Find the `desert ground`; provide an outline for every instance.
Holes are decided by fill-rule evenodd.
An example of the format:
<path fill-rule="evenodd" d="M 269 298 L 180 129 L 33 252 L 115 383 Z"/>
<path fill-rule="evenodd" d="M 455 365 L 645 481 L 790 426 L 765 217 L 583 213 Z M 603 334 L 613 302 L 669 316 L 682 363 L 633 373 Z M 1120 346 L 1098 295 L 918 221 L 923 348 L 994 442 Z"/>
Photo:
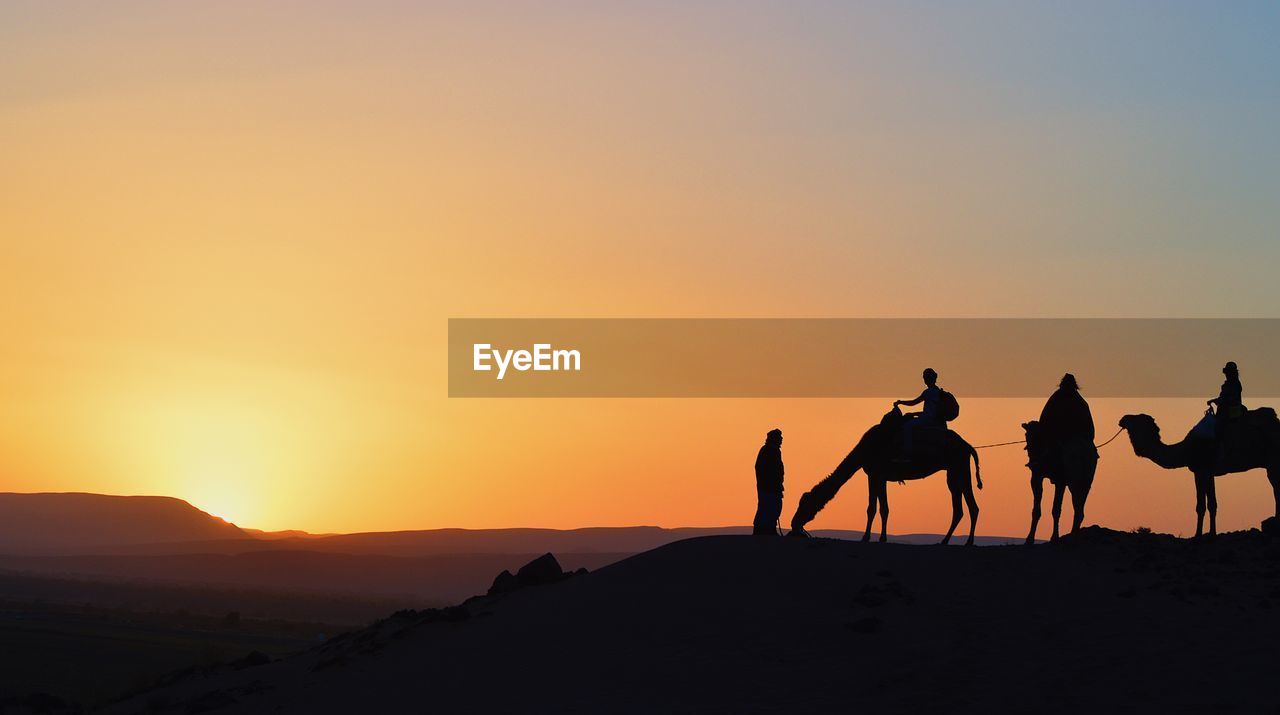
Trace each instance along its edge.
<path fill-rule="evenodd" d="M 594 571 L 470 600 L 457 608 L 403 612 L 288 658 L 261 657 L 231 665 L 193 669 L 111 705 L 109 712 L 575 712 L 1082 712 L 1127 711 L 1255 712 L 1280 710 L 1274 653 L 1280 638 L 1280 542 L 1255 530 L 1199 541 L 1091 527 L 1057 544 L 968 548 L 737 536 L 700 537 L 670 544 Z"/>

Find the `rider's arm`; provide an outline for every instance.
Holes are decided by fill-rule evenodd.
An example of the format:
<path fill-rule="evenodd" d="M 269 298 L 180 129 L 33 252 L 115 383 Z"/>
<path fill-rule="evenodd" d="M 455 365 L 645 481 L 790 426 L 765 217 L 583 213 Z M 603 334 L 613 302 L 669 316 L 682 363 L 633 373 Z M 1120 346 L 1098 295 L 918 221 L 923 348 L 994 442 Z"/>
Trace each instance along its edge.
<path fill-rule="evenodd" d="M 895 402 L 896 405 L 905 406 L 913 406 L 919 404 L 925 400 L 926 394 L 927 393 L 923 392 L 918 397 L 914 399 L 909 401 L 905 401 L 901 400 Z"/>

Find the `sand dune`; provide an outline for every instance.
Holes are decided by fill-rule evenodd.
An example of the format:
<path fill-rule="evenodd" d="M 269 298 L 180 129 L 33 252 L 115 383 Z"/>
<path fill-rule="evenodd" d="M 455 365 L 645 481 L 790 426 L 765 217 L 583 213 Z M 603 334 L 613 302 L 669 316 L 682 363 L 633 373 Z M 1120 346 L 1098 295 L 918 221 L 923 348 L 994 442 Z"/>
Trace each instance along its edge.
<path fill-rule="evenodd" d="M 1280 603 L 1280 544 L 1256 532 L 1236 533 L 1205 544 L 1091 528 L 1063 544 L 1032 547 L 952 548 L 722 536 L 680 541 L 563 582 L 470 601 L 462 610 L 405 614 L 286 660 L 239 670 L 223 668 L 198 673 L 120 704 L 116 711 L 316 712 L 425 711 L 679 712 L 834 711 L 912 712 L 1186 710 L 1255 711 L 1276 706 L 1272 654 L 1280 629 L 1272 607 Z"/>

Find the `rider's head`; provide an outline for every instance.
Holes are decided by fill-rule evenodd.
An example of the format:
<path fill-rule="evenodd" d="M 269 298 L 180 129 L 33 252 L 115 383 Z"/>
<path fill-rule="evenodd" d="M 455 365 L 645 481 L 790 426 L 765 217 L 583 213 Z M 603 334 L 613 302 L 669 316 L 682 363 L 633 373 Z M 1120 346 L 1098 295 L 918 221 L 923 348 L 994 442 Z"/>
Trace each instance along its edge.
<path fill-rule="evenodd" d="M 1074 375 L 1070 373 L 1066 373 L 1061 380 L 1059 387 L 1074 390 L 1079 390 L 1079 386 Z"/>
<path fill-rule="evenodd" d="M 783 438 L 781 429 L 774 429 L 769 431 L 766 436 L 766 445 L 781 446 Z"/>
<path fill-rule="evenodd" d="M 1223 372 L 1227 377 L 1232 378 L 1238 377 L 1238 368 L 1235 362 L 1227 362 L 1223 369 Z"/>
<path fill-rule="evenodd" d="M 922 377 L 926 385 L 932 386 L 936 383 L 938 376 L 936 371 L 931 368 L 926 368 L 923 372 Z"/>

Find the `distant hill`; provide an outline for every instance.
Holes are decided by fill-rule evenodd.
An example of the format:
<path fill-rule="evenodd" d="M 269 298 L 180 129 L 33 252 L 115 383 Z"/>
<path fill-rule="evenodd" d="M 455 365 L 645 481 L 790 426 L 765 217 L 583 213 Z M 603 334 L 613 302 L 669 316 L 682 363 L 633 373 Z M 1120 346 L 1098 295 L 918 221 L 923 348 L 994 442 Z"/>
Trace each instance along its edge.
<path fill-rule="evenodd" d="M 677 542 L 587 574 L 476 599 L 446 611 L 405 612 L 282 661 L 258 657 L 187 675 L 107 708 L 107 712 L 332 713 L 371 712 L 848 712 L 1271 712 L 1277 701 L 1272 673 L 1280 621 L 1274 617 L 1278 541 L 1253 530 L 1193 543 L 1162 535 L 1126 534 L 1090 527 L 1054 546 L 992 548 L 936 547 L 820 540 L 707 537 Z"/>
<path fill-rule="evenodd" d="M 229 540 L 248 540 L 250 536 L 234 525 L 200 510 L 180 499 L 156 496 L 115 496 L 81 493 L 0 493 L 0 554 L 92 553 L 131 544 Z"/>
<path fill-rule="evenodd" d="M 416 607 L 439 606 L 454 603 L 488 588 L 497 572 L 516 569 L 538 554 L 532 552 L 500 554 L 454 554 L 408 557 L 373 554 L 351 554 L 268 549 L 234 554 L 190 553 L 143 555 L 68 555 L 12 556 L 0 555 L 0 573 L 74 577 L 98 581 L 164 585 L 205 585 L 221 588 L 237 588 L 315 594 L 348 595 L 366 598 L 397 598 Z M 562 554 L 565 567 L 595 569 L 624 558 L 630 554 Z"/>
<path fill-rule="evenodd" d="M 259 529 L 241 527 L 244 532 L 254 538 L 265 540 L 291 539 L 307 539 L 332 536 L 335 534 L 314 534 L 300 530 L 292 530 L 266 531 Z"/>
<path fill-rule="evenodd" d="M 642 552 L 684 539 L 706 536 L 750 534 L 750 526 L 664 528 L 648 526 L 629 527 L 594 527 L 564 530 L 535 528 L 483 529 L 472 530 L 455 528 L 325 535 L 291 535 L 287 532 L 270 532 L 262 536 L 252 530 L 245 531 L 256 540 L 247 542 L 242 539 L 182 544 L 176 552 L 174 543 L 125 545 L 109 550 L 111 554 L 146 555 L 181 553 L 239 554 L 251 551 L 306 551 L 330 553 L 414 557 L 468 554 L 523 554 L 551 552 L 558 554 L 628 554 Z M 894 543 L 934 544 L 941 537 L 931 534 L 892 535 Z M 813 530 L 813 535 L 827 538 L 858 539 L 862 532 L 844 530 Z M 1016 542 L 1013 537 L 977 537 L 978 545 L 1000 545 Z"/>
<path fill-rule="evenodd" d="M 565 530 L 534 528 L 486 529 L 445 529 L 345 534 L 310 534 L 300 531 L 269 532 L 238 528 L 181 500 L 167 497 L 128 497 L 73 493 L 51 494 L 6 494 L 0 494 L 0 569 L 9 573 L 172 585 L 199 585 L 405 599 L 423 606 L 451 603 L 487 589 L 498 571 L 515 568 L 539 553 L 554 552 L 566 567 L 594 569 L 687 538 L 749 534 L 750 527 L 602 527 Z M 814 536 L 844 539 L 860 538 L 861 532 L 820 530 Z M 933 543 L 939 538 L 933 534 L 893 537 L 900 543 Z M 1004 537 L 979 537 L 981 544 L 1009 543 Z"/>
<path fill-rule="evenodd" d="M 683 539 L 705 536 L 749 534 L 748 526 L 662 528 L 653 526 L 593 527 L 563 530 L 540 528 L 472 529 L 451 528 L 342 534 L 313 534 L 298 530 L 268 531 L 240 528 L 177 498 L 158 496 L 116 496 L 81 493 L 0 493 L 0 555 L 120 555 L 239 554 L 256 551 L 302 551 L 340 554 L 421 557 L 468 554 L 631 554 L 649 550 Z M 940 537 L 931 534 L 893 535 L 890 540 L 900 543 L 933 543 Z M 814 530 L 815 537 L 858 539 L 862 532 L 842 530 Z M 1012 543 L 1012 537 L 977 537 L 980 546 Z"/>
<path fill-rule="evenodd" d="M 649 526 L 629 527 L 591 527 L 566 530 L 523 528 L 476 530 L 450 529 L 345 534 L 309 539 L 304 543 L 306 549 L 353 553 L 370 553 L 405 556 L 421 556 L 469 553 L 615 553 L 626 554 L 646 551 L 681 540 L 705 536 L 742 535 L 751 533 L 749 526 L 664 528 Z M 861 537 L 861 532 L 841 530 L 816 530 L 814 535 L 831 538 L 854 539 Z M 935 535 L 904 535 L 893 537 L 899 543 L 934 543 L 940 538 Z M 978 540 L 983 544 L 1003 544 L 1012 541 L 1005 537 L 984 537 Z M 301 548 L 301 544 L 287 540 L 277 541 L 277 547 Z"/>

